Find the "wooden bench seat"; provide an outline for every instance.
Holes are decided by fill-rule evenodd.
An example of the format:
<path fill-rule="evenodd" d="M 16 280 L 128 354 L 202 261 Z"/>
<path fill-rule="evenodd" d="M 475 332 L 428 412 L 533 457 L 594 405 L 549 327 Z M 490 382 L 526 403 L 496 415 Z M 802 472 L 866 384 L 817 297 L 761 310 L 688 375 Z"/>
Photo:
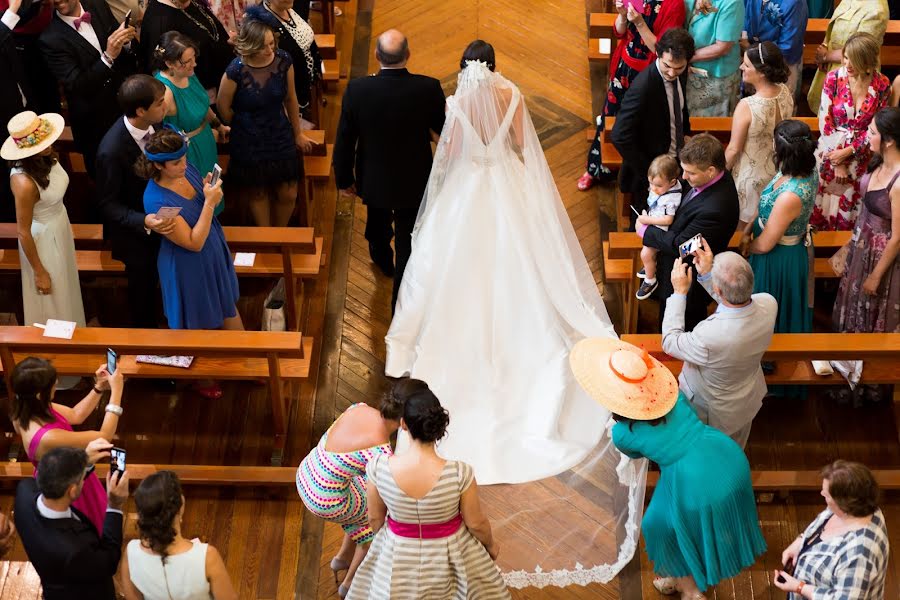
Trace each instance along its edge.
<path fill-rule="evenodd" d="M 268 487 L 295 486 L 296 467 L 225 466 L 206 465 L 127 464 L 130 481 L 140 481 L 154 473 L 165 470 L 174 471 L 183 485 L 212 485 L 241 486 L 248 485 Z M 0 462 L 0 480 L 14 481 L 33 476 L 34 467 L 29 462 Z M 109 468 L 109 464 L 98 464 L 96 470 L 98 477 L 105 481 Z"/>
<path fill-rule="evenodd" d="M 336 35 L 333 33 L 320 33 L 315 35 L 316 44 L 323 59 L 329 59 L 336 58 Z"/>
<path fill-rule="evenodd" d="M 754 492 L 814 491 L 820 490 L 822 481 L 819 471 L 809 471 L 788 470 L 784 471 L 751 471 Z M 872 470 L 873 474 L 881 489 L 895 490 L 900 488 L 900 470 Z M 660 473 L 654 471 L 647 474 L 647 487 L 653 489 L 658 483 Z"/>

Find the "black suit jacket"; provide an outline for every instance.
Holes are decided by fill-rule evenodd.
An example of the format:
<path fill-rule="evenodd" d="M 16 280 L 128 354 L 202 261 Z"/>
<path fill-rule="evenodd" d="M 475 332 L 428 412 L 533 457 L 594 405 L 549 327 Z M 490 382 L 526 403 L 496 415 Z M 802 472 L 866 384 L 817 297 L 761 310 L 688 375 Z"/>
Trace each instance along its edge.
<path fill-rule="evenodd" d="M 0 126 L 4 127 L 11 117 L 24 110 L 25 106 L 22 101 L 21 87 L 27 98 L 29 94 L 23 70 L 12 32 L 6 25 L 0 22 Z M 6 11 L 0 11 L 1 16 Z"/>
<path fill-rule="evenodd" d="M 658 250 L 657 259 L 658 294 L 663 303 L 660 312 L 660 322 L 665 311 L 665 301 L 673 292 L 670 276 L 675 261 L 679 255 L 678 246 L 699 233 L 705 238 L 714 254 L 726 251 L 730 240 L 736 229 L 739 216 L 739 203 L 734 181 L 729 173 L 725 172 L 719 181 L 705 189 L 693 198 L 679 206 L 673 222 L 666 231 L 650 225 L 643 236 L 644 245 Z M 693 284 L 688 292 L 685 318 L 686 330 L 690 330 L 707 316 L 706 308 L 712 300 L 702 286 Z M 683 198 L 688 198 L 689 190 L 683 193 Z"/>
<path fill-rule="evenodd" d="M 133 41 L 131 50 L 123 49 L 110 68 L 101 60 L 101 54 L 77 32 L 55 13 L 45 32 L 41 34 L 39 42 L 51 72 L 63 86 L 68 105 L 69 119 L 76 147 L 83 153 L 96 152 L 97 144 L 116 117 L 121 114 L 116 97 L 120 84 L 128 76 L 139 71 L 136 52 L 137 40 Z M 97 35 L 101 50 L 105 48 L 109 36 L 120 25 L 115 20 L 107 4 L 102 0 L 82 0 L 83 9 L 91 13 L 91 25 Z"/>
<path fill-rule="evenodd" d="M 72 511 L 79 519 L 47 519 L 38 512 L 36 503 L 40 493 L 34 478 L 25 478 L 18 484 L 15 501 L 15 524 L 29 559 L 40 576 L 45 600 L 112 600 L 116 597 L 112 578 L 117 570 L 121 554 L 123 517 L 119 513 L 107 512 L 101 537 L 86 516 L 73 507 Z"/>
<path fill-rule="evenodd" d="M 148 181 L 135 175 L 134 164 L 142 152 L 125 126 L 124 118 L 120 115 L 101 140 L 97 153 L 96 174 L 96 196 L 97 208 L 104 224 L 104 237 L 112 241 L 112 257 L 132 265 L 155 266 L 160 242 L 159 235 L 147 234 L 144 228 L 145 214 L 143 200 L 144 192 Z"/>
<path fill-rule="evenodd" d="M 432 165 L 431 131 L 440 134 L 445 120 L 445 99 L 439 80 L 429 77 L 410 73 L 405 69 L 383 69 L 376 75 L 355 79 L 349 82 L 343 98 L 342 110 L 334 147 L 333 160 L 337 188 L 344 189 L 356 184 L 357 192 L 366 204 L 385 209 L 417 208 L 422 200 Z"/>
<path fill-rule="evenodd" d="M 623 158 L 620 183 L 623 192 L 640 193 L 645 192 L 647 187 L 647 171 L 651 162 L 658 156 L 668 153 L 671 142 L 669 108 L 664 81 L 654 61 L 637 76 L 623 96 L 611 134 L 612 142 Z M 686 100 L 686 71 L 680 79 L 682 94 L 685 98 L 682 104 L 682 119 L 684 134 L 689 136 L 691 132 Z"/>

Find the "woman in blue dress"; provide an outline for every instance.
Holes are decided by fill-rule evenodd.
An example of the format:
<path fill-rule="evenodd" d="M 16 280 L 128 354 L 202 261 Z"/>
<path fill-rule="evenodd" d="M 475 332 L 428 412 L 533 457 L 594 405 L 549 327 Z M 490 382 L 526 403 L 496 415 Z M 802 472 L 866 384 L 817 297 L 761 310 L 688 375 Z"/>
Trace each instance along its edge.
<path fill-rule="evenodd" d="M 748 461 L 740 447 L 725 434 L 702 423 L 681 393 L 674 375 L 661 363 L 643 350 L 625 342 L 608 338 L 589 338 L 577 343 L 570 354 L 570 364 L 576 378 L 590 396 L 613 413 L 612 440 L 621 453 L 634 459 L 645 457 L 659 464 L 660 477 L 642 521 L 646 550 L 658 576 L 653 585 L 664 594 L 680 592 L 682 600 L 702 600 L 704 590 L 752 565 L 767 548 L 759 524 Z"/>

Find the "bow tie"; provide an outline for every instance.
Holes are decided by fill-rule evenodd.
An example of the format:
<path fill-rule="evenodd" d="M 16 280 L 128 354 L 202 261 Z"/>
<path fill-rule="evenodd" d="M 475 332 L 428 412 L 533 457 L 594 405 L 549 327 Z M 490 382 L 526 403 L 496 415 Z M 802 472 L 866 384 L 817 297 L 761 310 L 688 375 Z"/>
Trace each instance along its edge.
<path fill-rule="evenodd" d="M 76 31 L 80 30 L 82 23 L 90 25 L 91 23 L 91 13 L 87 11 L 84 11 L 81 17 L 75 19 L 74 24 Z"/>

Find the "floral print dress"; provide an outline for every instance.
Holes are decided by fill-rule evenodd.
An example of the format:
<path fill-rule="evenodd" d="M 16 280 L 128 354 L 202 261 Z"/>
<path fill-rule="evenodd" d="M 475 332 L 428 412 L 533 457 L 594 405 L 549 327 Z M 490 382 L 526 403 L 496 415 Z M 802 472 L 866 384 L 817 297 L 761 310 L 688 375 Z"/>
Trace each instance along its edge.
<path fill-rule="evenodd" d="M 860 200 L 860 179 L 866 170 L 871 154 L 868 142 L 868 127 L 877 111 L 887 106 L 890 95 L 890 80 L 879 72 L 874 73 L 866 97 L 857 113 L 846 68 L 842 66 L 828 74 L 823 88 L 819 116 L 820 137 L 816 154 L 820 178 L 816 201 L 811 223 L 817 230 L 852 230 L 857 218 Z M 849 166 L 849 182 L 843 185 L 836 182 L 835 166 L 826 156 L 832 151 L 852 146 L 853 153 Z"/>

